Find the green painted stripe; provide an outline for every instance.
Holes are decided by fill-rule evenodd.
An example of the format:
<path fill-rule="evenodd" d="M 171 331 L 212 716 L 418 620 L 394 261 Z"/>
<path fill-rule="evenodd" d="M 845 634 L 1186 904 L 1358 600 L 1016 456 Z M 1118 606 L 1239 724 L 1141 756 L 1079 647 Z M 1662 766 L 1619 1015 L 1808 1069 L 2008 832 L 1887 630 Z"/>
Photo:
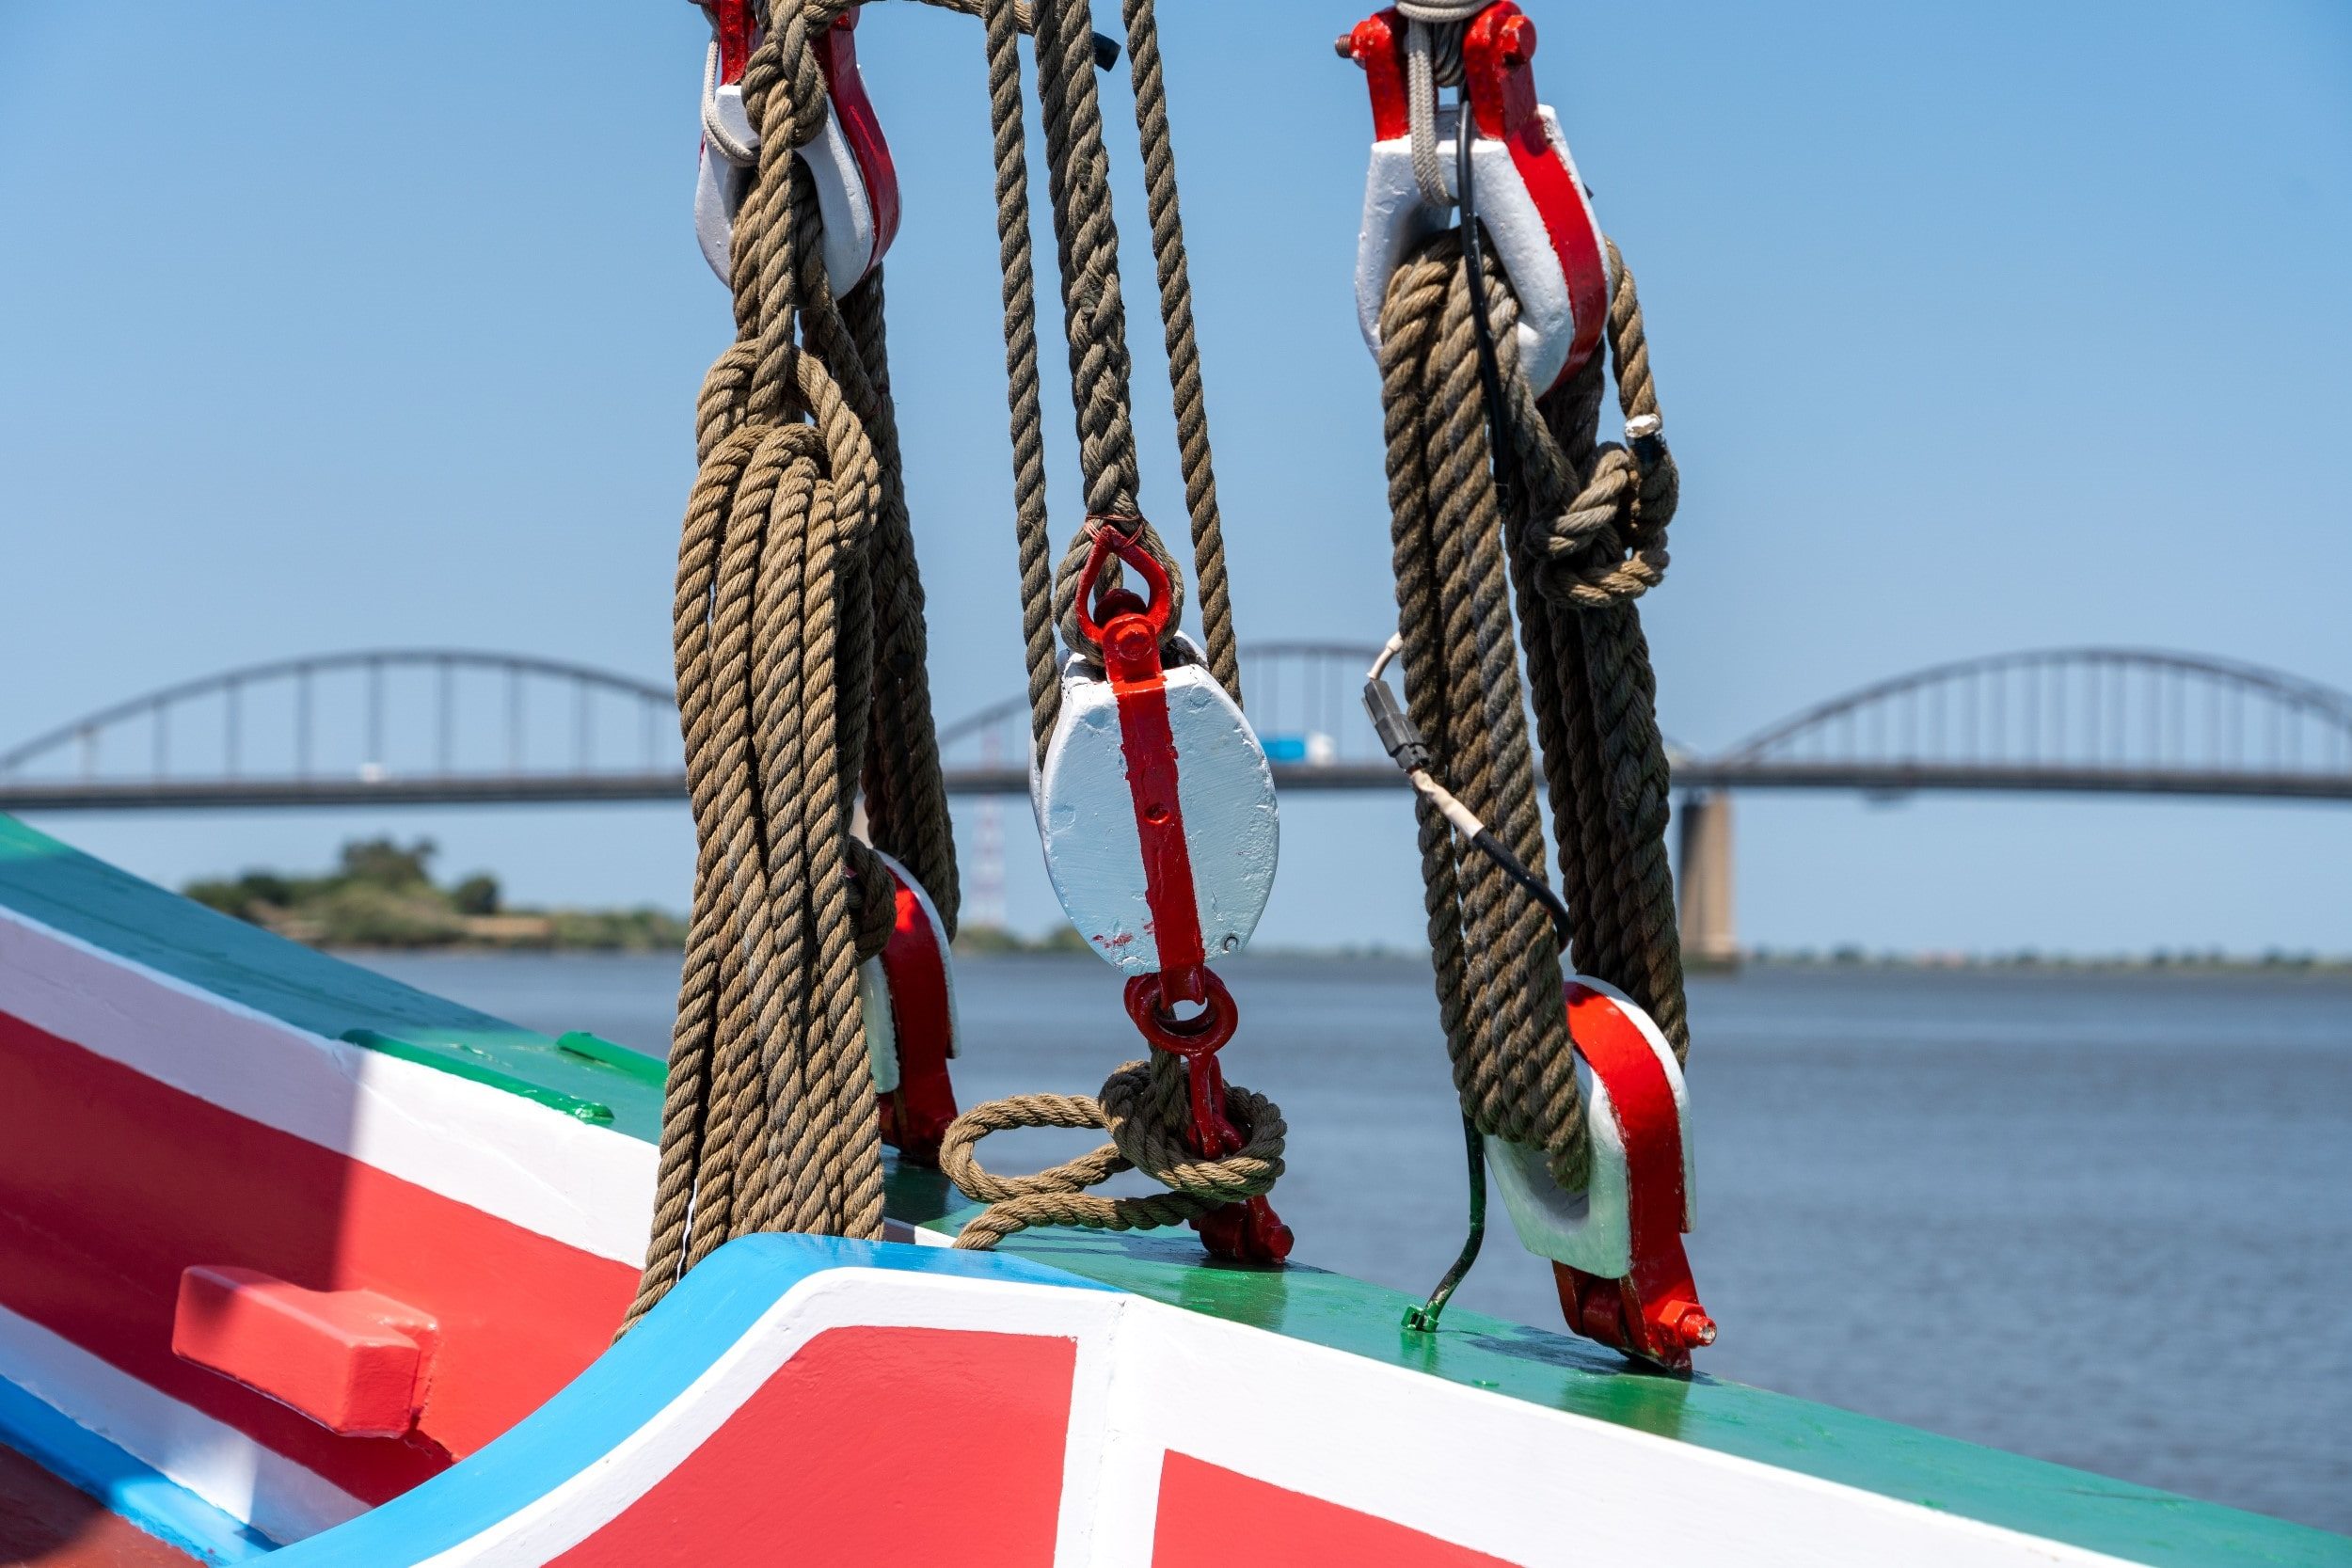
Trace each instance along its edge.
<path fill-rule="evenodd" d="M 556 1037 L 555 1044 L 559 1051 L 619 1069 L 636 1081 L 660 1090 L 666 1085 L 666 1062 L 588 1032 L 576 1030 L 564 1033 Z"/>
<path fill-rule="evenodd" d="M 2352 1540 L 1994 1450 L 1704 1376 L 1684 1380 L 1645 1373 L 1582 1340 L 1454 1308 L 1434 1338 L 1402 1329 L 1406 1295 L 1304 1266 L 1270 1271 L 1209 1264 L 1186 1231 L 1126 1237 L 1046 1230 L 1015 1237 L 1007 1249 L 1139 1295 L 1446 1379 L 2018 1530 L 2168 1568 L 2234 1564 L 2296 1568 L 2352 1568 Z M 567 1110 L 607 1109 L 613 1130 L 650 1142 L 658 1139 L 662 1074 L 659 1062 L 584 1032 L 551 1040 L 215 914 L 0 816 L 0 903 L 93 944 L 316 1034 L 362 1043 Z M 973 1212 L 938 1172 L 891 1162 L 885 1167 L 888 1212 L 898 1219 L 950 1232 Z"/>
<path fill-rule="evenodd" d="M 458 1042 L 416 1042 L 389 1036 L 368 1028 L 354 1028 L 343 1033 L 342 1040 L 393 1057 L 434 1068 L 548 1107 L 586 1122 L 610 1125 L 615 1116 L 611 1106 L 556 1090 L 500 1069 L 487 1053 L 477 1047 Z"/>
<path fill-rule="evenodd" d="M 414 1046 L 418 1060 L 516 1091 L 533 1090 L 608 1109 L 612 1130 L 652 1143 L 660 1138 L 660 1073 L 591 1053 L 564 1050 L 557 1041 L 290 942 L 179 897 L 0 815 L 0 904 L 64 933 L 327 1039 L 366 1031 Z"/>

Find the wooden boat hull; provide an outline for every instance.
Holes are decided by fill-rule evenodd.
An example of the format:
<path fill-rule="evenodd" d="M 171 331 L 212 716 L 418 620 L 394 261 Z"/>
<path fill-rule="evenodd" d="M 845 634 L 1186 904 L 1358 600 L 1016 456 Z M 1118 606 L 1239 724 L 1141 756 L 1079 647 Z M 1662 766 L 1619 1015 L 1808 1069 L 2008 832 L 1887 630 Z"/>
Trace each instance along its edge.
<path fill-rule="evenodd" d="M 522 1031 L 222 919 L 0 818 L 0 1439 L 198 1560 L 346 1565 L 705 1562 L 771 1557 L 856 1564 L 1561 1563 L 1638 1550 L 1645 1562 L 2347 1564 L 2351 1542 L 1715 1381 L 1650 1375 L 1578 1340 L 1456 1310 L 1434 1338 L 1402 1330 L 1403 1296 L 1318 1270 L 1210 1267 L 1188 1239 L 1027 1234 L 995 1256 L 947 1250 L 959 1203 L 929 1171 L 892 1171 L 893 1244 L 758 1236 L 723 1248 L 616 1347 L 610 1338 L 635 1281 L 650 1206 L 660 1067 L 602 1041 Z"/>

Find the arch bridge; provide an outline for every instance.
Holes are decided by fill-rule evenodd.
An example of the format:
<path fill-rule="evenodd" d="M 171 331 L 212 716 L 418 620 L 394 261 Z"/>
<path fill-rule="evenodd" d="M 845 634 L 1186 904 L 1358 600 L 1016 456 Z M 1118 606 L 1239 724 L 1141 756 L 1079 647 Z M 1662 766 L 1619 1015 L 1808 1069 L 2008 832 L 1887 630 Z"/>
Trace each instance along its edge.
<path fill-rule="evenodd" d="M 96 711 L 0 752 L 0 811 L 42 811 L 664 800 L 683 798 L 683 762 L 670 688 L 576 663 L 475 650 L 380 648 L 257 664 L 173 684 Z M 1928 789 L 2352 801 L 2352 693 L 2245 662 L 2157 650 L 2087 647 L 2016 653 L 1941 664 L 1866 685 L 1791 715 L 1716 754 L 1670 749 L 1681 816 L 1685 943 L 1700 959 L 1733 956 L 1730 793 L 1749 789 L 1845 790 L 1886 800 Z M 1271 641 L 1244 647 L 1242 685 L 1284 790 L 1395 789 L 1404 782 L 1375 742 L 1358 696 L 1375 648 L 1335 642 Z M 1015 696 L 941 728 L 951 792 L 1014 796 L 1026 790 L 1027 705 Z"/>

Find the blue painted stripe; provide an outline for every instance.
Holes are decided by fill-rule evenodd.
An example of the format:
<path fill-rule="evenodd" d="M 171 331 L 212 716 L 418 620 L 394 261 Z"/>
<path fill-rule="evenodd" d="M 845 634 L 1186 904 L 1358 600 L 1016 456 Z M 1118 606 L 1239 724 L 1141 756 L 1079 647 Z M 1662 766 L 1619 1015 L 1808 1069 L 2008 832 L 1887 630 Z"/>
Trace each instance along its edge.
<path fill-rule="evenodd" d="M 1095 1291 L 1114 1290 L 1047 1266 L 998 1253 L 774 1234 L 741 1238 L 721 1248 L 694 1269 L 634 1330 L 532 1416 L 453 1468 L 360 1517 L 278 1552 L 271 1568 L 404 1568 L 471 1538 L 564 1483 L 639 1430 L 687 1389 L 787 1291 L 811 1275 L 837 1268 L 875 1269 L 1042 1284 Z"/>
<path fill-rule="evenodd" d="M 246 1563 L 275 1550 L 275 1544 L 23 1388 L 0 1381 L 0 1442 L 35 1461 L 61 1480 L 105 1504 L 110 1512 L 165 1542 L 205 1561 L 223 1564 Z"/>

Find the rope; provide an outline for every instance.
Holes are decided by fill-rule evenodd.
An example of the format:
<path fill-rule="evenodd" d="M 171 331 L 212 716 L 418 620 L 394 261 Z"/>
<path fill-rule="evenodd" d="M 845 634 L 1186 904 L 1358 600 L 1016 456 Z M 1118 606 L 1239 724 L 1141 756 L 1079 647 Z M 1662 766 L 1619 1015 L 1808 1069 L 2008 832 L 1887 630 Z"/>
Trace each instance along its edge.
<path fill-rule="evenodd" d="M 1442 212 L 1454 204 L 1438 148 L 1435 125 L 1437 87 L 1462 84 L 1464 25 L 1486 8 L 1490 0 L 1400 0 L 1395 10 L 1407 21 L 1406 54 L 1409 152 L 1416 183 L 1424 203 Z"/>
<path fill-rule="evenodd" d="M 1518 362 L 1517 300 L 1490 260 L 1485 288 L 1520 479 L 1512 516 L 1498 495 L 1479 381 L 1472 293 L 1458 230 L 1422 243 L 1391 279 L 1380 329 L 1396 586 L 1408 710 L 1449 787 L 1527 867 L 1546 863 L 1524 713 L 1531 708 L 1554 823 L 1576 967 L 1623 989 L 1658 1022 L 1680 1059 L 1688 1051 L 1687 1017 L 1665 842 L 1669 778 L 1654 712 L 1655 682 L 1633 601 L 1662 578 L 1677 478 L 1662 442 L 1635 282 L 1612 245 L 1611 356 L 1635 451 L 1596 439 L 1603 372 L 1597 358 L 1559 392 L 1538 401 Z M 1542 1149 L 1551 1175 L 1572 1192 L 1586 1184 L 1591 1148 L 1560 1000 L 1560 962 L 1542 906 L 1422 799 L 1417 804 L 1426 919 L 1441 1020 L 1461 1106 L 1480 1132 Z M 1531 688 L 1523 699 L 1512 635 L 1513 612 Z"/>
<path fill-rule="evenodd" d="M 1196 1155 L 1183 1139 L 1184 1085 L 1182 1075 L 1158 1070 L 1156 1061 L 1125 1063 L 1106 1081 L 1099 1098 L 1032 1093 L 988 1102 L 958 1117 L 941 1145 L 940 1167 L 968 1196 L 991 1206 L 958 1236 L 956 1247 L 982 1251 L 1025 1227 L 1057 1225 L 1121 1231 L 1176 1225 L 1200 1217 L 1223 1204 L 1267 1193 L 1282 1173 L 1286 1125 L 1274 1102 L 1248 1089 L 1228 1085 L 1227 1111 L 1244 1133 L 1245 1146 L 1233 1155 L 1212 1160 Z M 1040 1127 L 1106 1130 L 1112 1141 L 1061 1164 L 1021 1177 L 999 1178 L 980 1167 L 974 1151 L 980 1140 L 993 1132 Z M 1086 1190 L 1129 1169 L 1141 1169 L 1172 1191 L 1140 1196 L 1101 1197 Z"/>
<path fill-rule="evenodd" d="M 1205 406 L 1153 0 L 1125 0 L 1123 10 L 1155 265 L 1159 288 L 1181 470 L 1184 481 L 1209 672 L 1238 705 L 1243 699 L 1220 518 L 1209 444 Z"/>
<path fill-rule="evenodd" d="M 1132 370 L 1088 7 L 1083 0 L 1036 0 L 1034 47 L 1087 519 L 1050 571 L 1023 97 L 1013 0 L 978 0 L 985 27 L 1001 264 L 1016 518 L 1034 751 L 1041 758 L 1060 707 L 1054 631 L 1071 650 L 1095 652 L 1076 620 L 1077 580 L 1099 528 L 1115 527 L 1151 551 L 1169 578 L 1171 629 L 1182 617 L 1184 576 L 1136 503 L 1139 482 L 1130 399 Z M 1097 1097 L 1025 1095 L 975 1106 L 951 1125 L 941 1150 L 941 1169 L 972 1199 L 991 1206 L 959 1237 L 958 1246 L 986 1247 L 1028 1226 L 1054 1224 L 1117 1229 L 1181 1223 L 1269 1190 L 1280 1173 L 1285 1125 L 1273 1102 L 1235 1085 L 1226 1086 L 1227 1114 L 1244 1132 L 1245 1148 L 1224 1159 L 1200 1159 L 1186 1145 L 1188 1076 L 1181 1059 L 1161 1051 L 1113 1072 Z M 1237 664 L 1153 0 L 1126 0 L 1123 8 L 1170 377 L 1211 673 L 1238 699 Z M 1030 1177 L 1000 1179 L 980 1168 L 971 1150 L 988 1133 L 1016 1127 L 1104 1127 L 1113 1141 L 1088 1155 Z M 1142 1199 L 1092 1197 L 1085 1190 L 1129 1167 L 1142 1170 L 1172 1190 Z"/>
<path fill-rule="evenodd" d="M 1667 532 L 1678 501 L 1678 469 L 1659 434 L 1661 423 L 1635 280 L 1613 242 L 1608 251 L 1613 284 L 1608 335 L 1627 444 L 1597 442 L 1602 372 L 1597 357 L 1569 384 L 1538 402 L 1517 368 L 1517 338 L 1499 318 L 1497 327 L 1525 498 L 1512 535 L 1516 572 L 1536 591 L 1521 596 L 1522 629 L 1532 667 L 1547 647 L 1556 653 L 1564 768 L 1552 766 L 1553 743 L 1546 739 L 1547 779 L 1555 820 L 1578 823 L 1579 853 L 1573 857 L 1563 834 L 1561 864 L 1579 859 L 1589 885 L 1573 941 L 1579 969 L 1623 990 L 1654 1019 L 1680 1060 L 1688 1058 L 1689 1030 L 1673 881 L 1665 843 L 1670 812 L 1670 772 L 1655 712 L 1656 680 L 1635 601 L 1662 580 L 1668 565 Z M 1517 305 L 1500 289 L 1491 297 L 1515 321 Z"/>
<path fill-rule="evenodd" d="M 925 886 L 952 931 L 957 894 L 952 840 L 924 671 L 923 597 L 913 551 L 889 382 L 879 270 L 839 303 L 830 294 L 813 182 L 793 154 L 823 127 L 825 85 L 812 46 L 850 0 L 777 0 L 742 79 L 747 114 L 759 134 L 755 178 L 736 218 L 733 277 L 738 338 L 709 371 L 696 412 L 699 469 L 682 530 L 674 623 L 680 713 L 698 846 L 695 889 L 665 1101 L 654 1221 L 632 1324 L 692 1265 L 732 1237 L 774 1228 L 875 1238 L 882 1234 L 882 1159 L 856 969 L 889 938 L 892 882 L 874 847 L 895 854 Z M 849 833 L 862 786 L 873 848 Z"/>

